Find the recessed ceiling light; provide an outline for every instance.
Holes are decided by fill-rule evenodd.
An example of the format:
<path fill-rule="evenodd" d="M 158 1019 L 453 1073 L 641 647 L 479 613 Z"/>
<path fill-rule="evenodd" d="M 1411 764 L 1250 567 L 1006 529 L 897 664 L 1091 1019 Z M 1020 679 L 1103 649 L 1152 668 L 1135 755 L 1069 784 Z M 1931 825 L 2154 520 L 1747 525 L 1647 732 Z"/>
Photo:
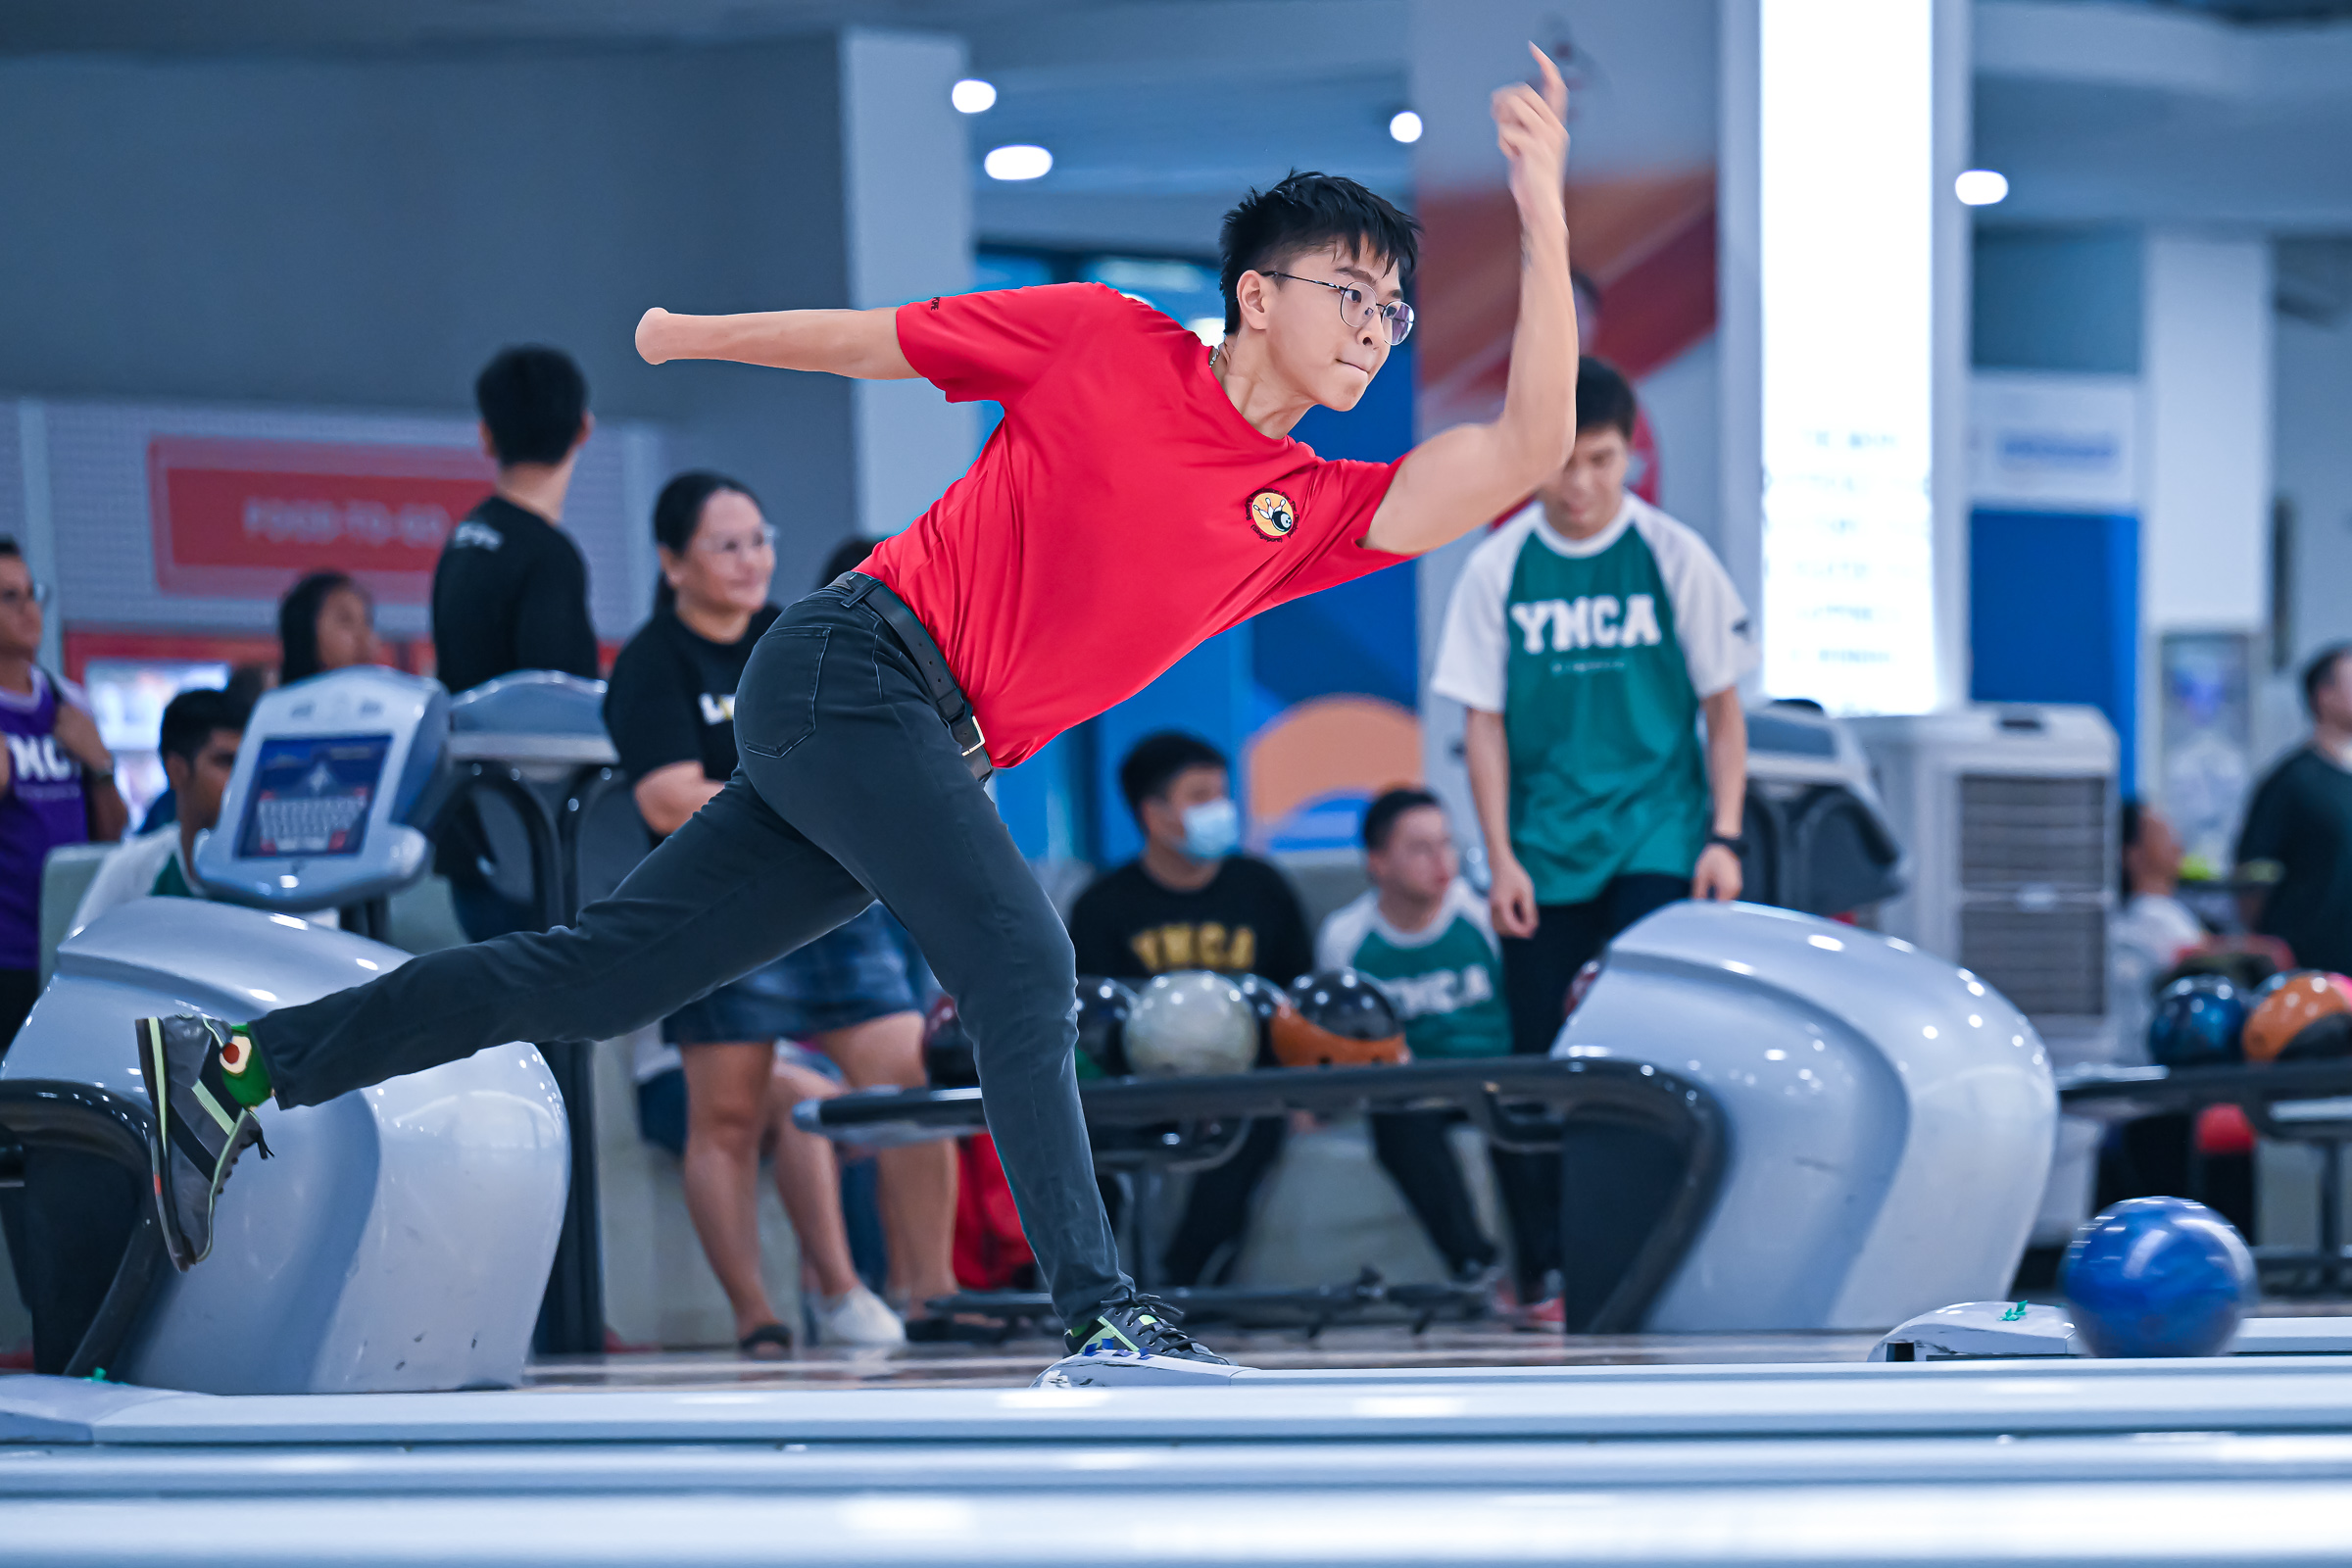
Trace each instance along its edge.
<path fill-rule="evenodd" d="M 1962 203 L 1974 207 L 2000 203 L 2009 194 L 2009 182 L 2003 174 L 1994 171 L 1978 169 L 1962 172 L 1955 180 L 1955 194 Z"/>
<path fill-rule="evenodd" d="M 1389 122 L 1389 133 L 1396 142 L 1407 144 L 1414 143 L 1422 136 L 1424 126 L 1421 117 L 1415 111 L 1403 110 L 1394 115 Z"/>
<path fill-rule="evenodd" d="M 1035 179 L 1049 172 L 1053 166 L 1053 154 L 1044 147 L 1028 144 L 1012 144 L 996 148 L 987 153 L 983 161 L 984 170 L 990 177 L 1004 181 L 1021 181 Z"/>
<path fill-rule="evenodd" d="M 979 114 L 991 109 L 997 101 L 998 91 L 991 82 L 980 78 L 965 78 L 955 82 L 951 92 L 951 101 L 955 109 L 963 114 Z"/>

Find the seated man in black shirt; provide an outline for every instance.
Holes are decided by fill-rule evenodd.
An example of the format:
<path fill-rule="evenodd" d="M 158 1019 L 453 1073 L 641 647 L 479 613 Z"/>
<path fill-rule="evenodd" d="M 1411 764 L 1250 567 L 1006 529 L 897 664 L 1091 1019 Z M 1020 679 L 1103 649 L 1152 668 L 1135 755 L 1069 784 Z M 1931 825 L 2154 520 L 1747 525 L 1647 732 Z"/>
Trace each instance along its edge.
<path fill-rule="evenodd" d="M 505 348 L 480 373 L 474 386 L 484 449 L 499 466 L 495 491 L 455 527 L 438 560 L 432 587 L 431 615 L 437 677 L 454 695 L 517 670 L 553 670 L 591 680 L 599 678 L 599 646 L 589 613 L 586 563 L 578 545 L 559 527 L 578 453 L 593 428 L 584 377 L 570 357 L 551 347 Z M 476 811 L 461 807 L 444 825 L 436 866 L 450 881 L 459 921 L 475 942 L 537 925 L 533 912 L 499 893 L 490 881 L 491 854 Z"/>
<path fill-rule="evenodd" d="M 1230 793 L 1228 760 L 1214 746 L 1192 734 L 1164 730 L 1139 740 L 1120 764 L 1121 792 L 1147 841 L 1141 856 L 1095 880 L 1073 906 L 1068 922 L 1079 971 L 1136 983 L 1160 973 L 1193 969 L 1260 974 L 1284 986 L 1312 968 L 1313 948 L 1301 906 L 1285 876 L 1269 862 L 1239 852 L 1240 816 Z M 1282 1151 L 1287 1123 L 1278 1117 L 1255 1121 L 1244 1147 L 1230 1159 L 1196 1176 L 1185 1214 L 1163 1257 L 1167 1284 L 1196 1285 L 1213 1259 L 1221 1279 L 1237 1257 L 1251 1196 Z"/>
<path fill-rule="evenodd" d="M 2283 940 L 2299 965 L 2340 972 L 2352 971 L 2352 643 L 2324 649 L 2305 668 L 2302 684 L 2314 726 L 2308 742 L 2285 758 L 2258 787 L 2247 812 L 2236 853 L 2239 882 L 2260 889 L 2246 898 L 2248 923 L 2255 932 Z"/>

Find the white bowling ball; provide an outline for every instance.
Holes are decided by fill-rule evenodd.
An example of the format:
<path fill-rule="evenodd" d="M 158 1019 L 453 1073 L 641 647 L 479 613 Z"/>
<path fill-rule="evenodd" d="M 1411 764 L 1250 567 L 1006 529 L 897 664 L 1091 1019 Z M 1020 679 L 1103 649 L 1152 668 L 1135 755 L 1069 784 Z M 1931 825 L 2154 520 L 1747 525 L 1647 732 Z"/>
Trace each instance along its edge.
<path fill-rule="evenodd" d="M 1238 984 L 1220 974 L 1197 970 L 1158 975 L 1143 986 L 1125 1027 L 1125 1048 L 1130 1070 L 1141 1077 L 1177 1077 L 1248 1072 L 1256 1059 L 1258 1042 L 1257 1017 Z"/>

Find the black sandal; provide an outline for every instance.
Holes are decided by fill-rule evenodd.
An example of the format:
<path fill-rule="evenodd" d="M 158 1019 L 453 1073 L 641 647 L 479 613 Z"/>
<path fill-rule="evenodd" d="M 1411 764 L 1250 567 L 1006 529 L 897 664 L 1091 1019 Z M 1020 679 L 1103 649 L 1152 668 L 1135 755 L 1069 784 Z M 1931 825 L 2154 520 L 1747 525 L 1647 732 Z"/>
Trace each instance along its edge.
<path fill-rule="evenodd" d="M 794 1348 L 794 1342 L 790 1331 L 779 1323 L 770 1322 L 757 1327 L 739 1341 L 739 1351 L 747 1359 L 759 1361 L 789 1359 Z M 781 1354 L 774 1356 L 763 1356 L 757 1353 L 761 1346 L 777 1347 Z"/>

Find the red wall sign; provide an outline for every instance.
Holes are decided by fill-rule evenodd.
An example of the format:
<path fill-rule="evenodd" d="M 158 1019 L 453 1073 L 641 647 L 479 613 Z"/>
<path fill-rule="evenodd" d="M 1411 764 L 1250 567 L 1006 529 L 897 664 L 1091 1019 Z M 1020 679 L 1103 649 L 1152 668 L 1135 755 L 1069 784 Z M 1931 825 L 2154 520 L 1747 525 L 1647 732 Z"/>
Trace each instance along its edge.
<path fill-rule="evenodd" d="M 496 471 L 480 452 L 463 447 L 170 437 L 150 441 L 148 463 L 157 585 L 169 594 L 274 600 L 306 572 L 330 568 L 350 573 L 383 602 L 423 603 L 443 542 L 457 523 L 490 492 Z"/>

